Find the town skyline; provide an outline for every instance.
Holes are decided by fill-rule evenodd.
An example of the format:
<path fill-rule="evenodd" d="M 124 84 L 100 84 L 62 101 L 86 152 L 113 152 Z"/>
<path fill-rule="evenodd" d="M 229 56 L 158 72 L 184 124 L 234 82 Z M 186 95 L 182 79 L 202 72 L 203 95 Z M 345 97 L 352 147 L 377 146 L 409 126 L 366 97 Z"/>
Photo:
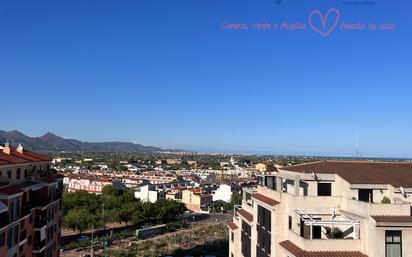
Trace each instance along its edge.
<path fill-rule="evenodd" d="M 56 137 L 57 140 L 64 140 L 66 144 L 71 144 L 70 140 L 73 140 L 91 145 L 96 144 L 98 145 L 103 143 L 108 144 L 112 143 L 131 144 L 150 149 L 150 151 L 145 153 L 168 151 L 185 153 L 210 154 L 246 155 L 269 156 L 298 156 L 319 157 L 354 158 L 365 159 L 369 158 L 376 159 L 411 159 L 412 157 L 404 156 L 381 156 L 365 155 L 359 145 L 359 135 L 355 134 L 355 140 L 353 154 L 339 154 L 331 155 L 333 154 L 301 153 L 289 153 L 281 152 L 277 153 L 271 152 L 236 151 L 198 151 L 194 149 L 174 148 L 163 147 L 158 145 L 144 144 L 142 142 L 132 141 L 117 141 L 115 140 L 97 141 L 79 140 L 75 138 L 64 138 L 52 132 L 47 132 L 43 134 L 31 136 L 14 129 L 7 131 L 0 130 L 0 141 L 11 142 L 3 135 L 8 134 L 12 141 L 15 141 L 15 145 L 20 144 L 24 145 L 24 139 L 18 136 L 29 137 L 29 139 L 40 139 L 46 137 L 46 141 L 51 139 L 48 137 Z M 127 149 L 134 146 L 126 145 L 125 153 L 142 153 L 140 149 L 138 151 Z M 120 150 L 110 150 L 110 147 L 118 147 L 117 146 L 110 146 L 104 151 L 111 152 L 117 152 Z M 74 151 L 73 149 L 69 149 L 62 147 L 62 149 L 58 149 L 57 152 L 62 151 Z M 87 148 L 87 150 L 83 149 L 82 151 L 93 152 L 92 148 Z M 42 151 L 46 149 L 32 149 L 38 151 Z M 50 145 L 48 146 L 52 148 L 56 146 Z M 96 152 L 101 152 L 101 150 Z"/>

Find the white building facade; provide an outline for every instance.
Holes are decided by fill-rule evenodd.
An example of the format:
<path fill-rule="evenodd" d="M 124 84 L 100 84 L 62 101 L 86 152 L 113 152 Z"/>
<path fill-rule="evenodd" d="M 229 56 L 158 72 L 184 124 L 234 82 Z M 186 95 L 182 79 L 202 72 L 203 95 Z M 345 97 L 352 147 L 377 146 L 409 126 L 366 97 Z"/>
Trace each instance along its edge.
<path fill-rule="evenodd" d="M 227 203 L 231 201 L 232 193 L 232 187 L 229 185 L 225 184 L 221 184 L 218 189 L 214 191 L 212 197 L 214 202 L 215 201 L 222 201 L 227 202 Z"/>
<path fill-rule="evenodd" d="M 255 188 L 244 189 L 242 205 L 237 207 L 232 222 L 228 223 L 230 237 L 229 256 L 234 257 L 397 257 L 412 257 L 412 218 L 411 214 L 412 194 L 412 163 L 354 162 L 325 161 L 281 168 L 273 174 L 259 177 L 259 185 Z"/>

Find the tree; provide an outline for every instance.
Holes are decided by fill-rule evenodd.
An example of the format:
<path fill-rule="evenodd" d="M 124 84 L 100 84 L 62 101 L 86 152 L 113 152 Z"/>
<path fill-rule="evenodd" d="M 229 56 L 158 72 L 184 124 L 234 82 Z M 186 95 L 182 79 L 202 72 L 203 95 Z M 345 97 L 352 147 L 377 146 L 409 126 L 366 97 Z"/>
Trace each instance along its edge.
<path fill-rule="evenodd" d="M 154 211 L 157 215 L 156 214 L 157 219 L 160 219 L 166 222 L 167 222 L 173 219 L 177 216 L 182 214 L 187 210 L 185 205 L 182 203 L 173 200 L 167 199 L 169 200 L 161 199 L 155 202 L 154 205 Z"/>
<path fill-rule="evenodd" d="M 116 194 L 116 189 L 111 185 L 106 185 L 104 186 L 103 187 L 101 192 L 102 194 L 102 196 L 115 196 Z"/>
<path fill-rule="evenodd" d="M 133 218 L 134 213 L 137 211 L 137 207 L 136 203 L 131 202 L 124 205 L 123 206 L 119 211 L 118 218 L 119 216 L 119 221 L 127 223 L 126 224 L 127 227 L 128 222 L 130 222 Z"/>
<path fill-rule="evenodd" d="M 233 192 L 231 198 L 230 202 L 226 204 L 225 204 L 224 208 L 226 209 L 230 209 L 233 210 L 234 206 L 237 205 L 241 205 L 243 197 L 241 196 L 243 195 L 236 192 Z"/>
<path fill-rule="evenodd" d="M 90 194 L 84 191 L 80 191 L 73 193 L 65 193 L 63 199 L 64 206 L 63 211 L 63 226 L 82 231 L 93 226 L 95 227 L 104 226 L 103 222 L 125 222 L 127 226 L 129 222 L 138 223 L 144 221 L 156 220 L 160 219 L 166 222 L 173 220 L 177 216 L 184 213 L 186 209 L 185 205 L 176 201 L 161 199 L 155 203 L 147 202 L 143 203 L 136 199 L 132 190 L 117 190 L 111 186 L 104 186 L 101 195 Z M 102 220 L 102 206 L 104 202 L 105 220 Z"/>
<path fill-rule="evenodd" d="M 72 228 L 75 232 L 75 230 L 79 230 L 80 233 L 90 227 L 91 223 L 93 223 L 93 218 L 91 214 L 85 209 L 84 208 L 80 208 L 78 209 L 73 209 L 69 211 L 68 212 L 63 218 L 63 225 L 66 227 Z"/>

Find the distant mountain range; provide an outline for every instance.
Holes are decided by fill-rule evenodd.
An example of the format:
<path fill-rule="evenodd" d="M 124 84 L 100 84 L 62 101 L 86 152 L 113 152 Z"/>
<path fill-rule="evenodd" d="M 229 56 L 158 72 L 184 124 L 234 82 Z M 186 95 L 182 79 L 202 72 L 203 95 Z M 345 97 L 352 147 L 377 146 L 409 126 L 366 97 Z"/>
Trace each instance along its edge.
<path fill-rule="evenodd" d="M 131 153 L 148 154 L 160 151 L 179 151 L 177 150 L 164 150 L 160 148 L 151 146 L 144 146 L 140 144 L 136 144 L 127 142 L 96 142 L 92 143 L 88 142 L 83 142 L 72 139 L 67 139 L 57 136 L 52 133 L 48 133 L 39 137 L 29 137 L 20 132 L 15 130 L 11 131 L 4 131 L 0 130 L 0 145 L 9 142 L 12 146 L 16 146 L 21 143 L 26 148 L 33 151 L 42 152 L 72 152 L 109 153 Z"/>

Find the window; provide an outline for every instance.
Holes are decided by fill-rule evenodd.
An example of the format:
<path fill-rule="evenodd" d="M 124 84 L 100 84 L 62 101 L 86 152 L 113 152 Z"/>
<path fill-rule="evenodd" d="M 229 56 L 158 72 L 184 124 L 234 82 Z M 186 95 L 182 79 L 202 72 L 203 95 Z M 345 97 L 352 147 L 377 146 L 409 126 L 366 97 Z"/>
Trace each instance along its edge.
<path fill-rule="evenodd" d="M 292 218 L 293 217 L 289 216 L 288 223 L 289 230 L 292 230 Z"/>
<path fill-rule="evenodd" d="M 9 220 L 12 221 L 15 217 L 15 202 L 10 202 L 9 205 Z"/>
<path fill-rule="evenodd" d="M 14 238 L 14 242 L 13 246 L 14 245 L 18 243 L 19 233 L 19 227 L 17 224 L 14 228 L 14 235 L 13 233 Z"/>
<path fill-rule="evenodd" d="M 11 170 L 9 170 L 8 169 L 7 174 L 8 179 L 11 179 Z"/>
<path fill-rule="evenodd" d="M 271 212 L 265 208 L 258 205 L 258 221 L 259 225 L 265 228 L 265 230 L 270 231 L 271 231 Z"/>
<path fill-rule="evenodd" d="M 48 243 L 51 239 L 52 237 L 52 228 L 48 228 L 47 231 L 47 241 Z"/>
<path fill-rule="evenodd" d="M 26 168 L 24 170 L 24 177 L 27 178 L 28 176 L 28 172 Z"/>
<path fill-rule="evenodd" d="M 257 242 L 258 246 L 257 249 L 259 250 L 263 250 L 264 253 L 269 254 L 270 254 L 271 250 L 271 235 L 260 227 L 257 227 Z M 265 254 L 261 253 L 256 256 L 265 256 Z M 259 251 L 258 252 L 259 254 Z"/>
<path fill-rule="evenodd" d="M 246 236 L 250 237 L 251 235 L 251 226 L 245 222 L 243 220 L 242 222 L 242 231 Z"/>
<path fill-rule="evenodd" d="M 385 243 L 386 257 L 402 257 L 402 240 L 401 231 L 386 231 L 385 234 Z"/>
<path fill-rule="evenodd" d="M 359 189 L 358 194 L 358 199 L 359 201 L 368 202 L 372 202 L 373 200 L 373 190 L 371 189 Z"/>
<path fill-rule="evenodd" d="M 242 224 L 241 243 L 241 251 L 244 257 L 250 257 L 251 255 L 251 237 L 250 239 L 251 233 L 251 226 L 246 223 L 243 221 L 242 220 Z"/>
<path fill-rule="evenodd" d="M 318 183 L 318 196 L 330 196 L 332 195 L 331 188 L 331 183 Z"/>
<path fill-rule="evenodd" d="M 276 190 L 276 179 L 275 179 L 276 177 L 271 176 L 267 176 L 266 178 L 265 176 L 266 183 L 266 187 L 270 188 L 271 189 Z"/>
<path fill-rule="evenodd" d="M 12 248 L 13 244 L 14 246 L 13 241 L 13 228 L 9 228 L 7 232 L 7 244 L 8 248 Z"/>
<path fill-rule="evenodd" d="M 1 232 L 3 233 L 0 233 L 0 247 L 2 247 L 5 243 L 5 232 Z"/>
<path fill-rule="evenodd" d="M 234 242 L 234 232 L 231 232 L 231 241 Z"/>
<path fill-rule="evenodd" d="M 20 237 L 20 241 L 22 241 L 27 238 L 27 231 L 25 228 L 22 232 L 21 230 Z"/>
<path fill-rule="evenodd" d="M 18 167 L 16 175 L 16 179 L 20 179 L 21 177 L 21 169 L 19 168 Z"/>

